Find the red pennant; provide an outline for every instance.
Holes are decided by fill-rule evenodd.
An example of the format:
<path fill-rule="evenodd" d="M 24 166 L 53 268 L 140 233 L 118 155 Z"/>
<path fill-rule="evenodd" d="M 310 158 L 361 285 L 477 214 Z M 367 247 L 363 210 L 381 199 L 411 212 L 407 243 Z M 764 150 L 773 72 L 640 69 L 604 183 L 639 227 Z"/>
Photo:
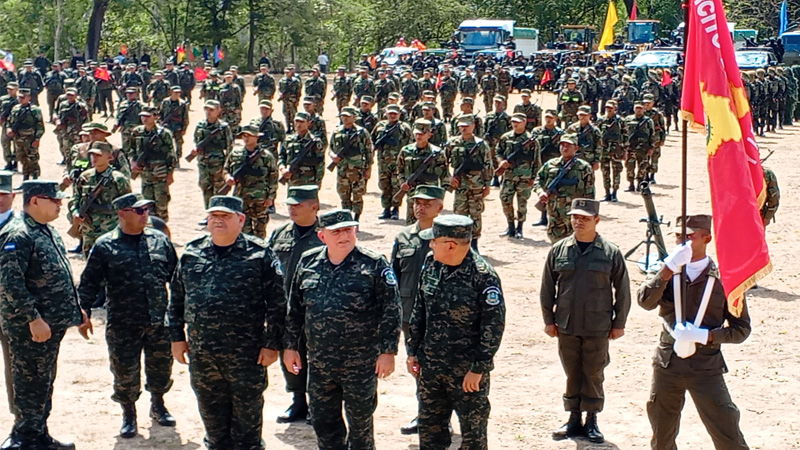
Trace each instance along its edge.
<path fill-rule="evenodd" d="M 669 74 L 668 72 L 664 71 L 662 75 L 661 86 L 664 87 L 672 83 L 673 82 L 672 78 Z"/>
<path fill-rule="evenodd" d="M 95 69 L 94 74 L 93 73 L 94 78 L 99 79 L 105 81 L 110 81 L 110 74 L 108 70 L 104 68 L 99 68 Z"/>
<path fill-rule="evenodd" d="M 552 74 L 550 69 L 547 69 L 544 74 L 540 83 L 542 86 L 546 84 L 552 80 Z"/>
<path fill-rule="evenodd" d="M 200 67 L 196 67 L 194 73 L 195 79 L 198 81 L 202 81 L 209 77 L 208 76 L 207 72 L 202 68 Z"/>

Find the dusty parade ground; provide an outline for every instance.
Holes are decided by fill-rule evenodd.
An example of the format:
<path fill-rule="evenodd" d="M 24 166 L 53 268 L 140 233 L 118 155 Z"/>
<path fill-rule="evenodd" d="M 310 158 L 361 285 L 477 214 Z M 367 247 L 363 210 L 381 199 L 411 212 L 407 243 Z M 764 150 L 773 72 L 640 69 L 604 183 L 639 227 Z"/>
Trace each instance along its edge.
<path fill-rule="evenodd" d="M 651 375 L 651 359 L 661 327 L 656 312 L 646 312 L 634 303 L 623 339 L 611 343 L 611 363 L 606 372 L 606 406 L 598 421 L 608 443 L 599 446 L 585 441 L 552 442 L 551 431 L 566 419 L 561 400 L 565 378 L 558 359 L 556 341 L 544 335 L 538 297 L 541 269 L 550 246 L 542 229 L 529 226 L 538 219 L 532 206 L 523 241 L 498 237 L 506 225 L 496 190 L 487 199 L 481 250 L 501 276 L 508 311 L 505 335 L 492 372 L 490 439 L 491 449 L 649 449 L 650 429 L 645 410 Z M 733 399 L 741 411 L 741 428 L 752 449 L 782 450 L 800 448 L 800 427 L 796 418 L 800 399 L 800 331 L 793 319 L 800 297 L 793 292 L 800 289 L 800 280 L 792 265 L 800 248 L 800 234 L 790 221 L 800 210 L 800 201 L 793 196 L 799 182 L 793 178 L 800 161 L 800 125 L 758 139 L 764 156 L 769 148 L 776 151 L 766 164 L 776 172 L 783 195 L 777 223 L 769 226 L 767 236 L 775 269 L 748 297 L 753 333 L 744 344 L 722 346 L 730 372 L 726 377 Z M 121 420 L 120 407 L 110 399 L 112 377 L 109 370 L 102 315 L 96 313 L 94 337 L 86 343 L 73 328 L 63 340 L 49 429 L 58 439 L 74 439 L 79 449 L 202 449 L 203 429 L 185 365 L 173 365 L 174 388 L 166 395 L 166 404 L 177 420 L 178 428 L 162 428 L 148 420 L 149 396 L 145 391 L 138 404 L 140 435 L 128 441 L 117 436 Z M 405 355 L 402 346 L 394 374 L 379 384 L 379 404 L 374 418 L 378 450 L 418 449 L 416 436 L 402 436 L 398 429 L 417 413 L 413 379 L 405 370 Z M 278 364 L 269 367 L 270 386 L 265 393 L 263 437 L 269 449 L 316 449 L 313 431 L 307 424 L 277 425 L 275 419 L 290 403 Z M 195 163 L 184 165 L 176 174 L 170 207 L 171 227 L 179 254 L 187 242 L 204 233 L 196 223 L 204 217 Z M 645 212 L 640 195 L 620 191 L 618 204 L 602 203 L 599 232 L 626 252 L 645 237 Z M 680 208 L 680 135 L 672 129 L 664 149 L 656 185 L 652 187 L 657 211 L 673 224 Z M 359 234 L 360 243 L 389 256 L 393 239 L 405 222 L 377 220 L 380 210 L 377 173 L 371 177 Z M 704 137 L 693 132 L 689 139 L 689 213 L 710 213 Z M 678 442 L 681 449 L 710 449 L 714 447 L 688 398 Z M 56 165 L 59 155 L 51 124 L 42 142 L 42 178 L 60 179 L 63 167 Z M 321 198 L 323 211 L 339 206 L 334 176 L 326 171 Z M 287 221 L 284 186 L 280 186 L 276 214 L 271 217 L 269 232 Z M 249 77 L 243 118 L 248 121 L 259 113 Z M 338 122 L 334 104 L 327 99 L 325 117 L 329 134 Z M 195 96 L 188 139 L 203 114 L 200 101 Z M 1 401 L 0 432 L 10 431 L 13 419 Z M 644 278 L 633 263 L 629 263 L 633 295 Z M 69 225 L 63 213 L 55 225 L 71 248 L 76 242 L 65 235 Z M 547 107 L 555 106 L 555 96 L 535 94 L 533 100 Z M 76 280 L 84 267 L 83 258 L 71 255 Z M 596 188 L 602 198 L 602 181 L 597 170 Z M 452 193 L 445 200 L 446 212 L 452 210 Z M 459 448 L 458 426 L 456 432 L 452 449 Z M 276 103 L 275 118 L 282 119 L 280 105 Z M 519 95 L 513 94 L 509 105 L 519 103 Z M 668 248 L 672 248 L 672 238 L 666 238 Z M 110 139 L 119 145 L 119 134 Z M 21 209 L 21 195 L 15 206 Z"/>

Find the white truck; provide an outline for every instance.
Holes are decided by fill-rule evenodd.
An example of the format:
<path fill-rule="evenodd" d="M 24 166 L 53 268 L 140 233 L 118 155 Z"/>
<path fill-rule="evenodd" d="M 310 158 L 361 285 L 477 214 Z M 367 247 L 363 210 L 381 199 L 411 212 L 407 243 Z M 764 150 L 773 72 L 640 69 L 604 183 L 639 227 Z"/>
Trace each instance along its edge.
<path fill-rule="evenodd" d="M 455 34 L 459 43 L 459 48 L 469 57 L 476 52 L 484 50 L 497 50 L 502 48 L 508 37 L 513 37 L 516 44 L 516 51 L 521 52 L 527 56 L 539 49 L 539 31 L 531 28 L 515 28 L 516 21 L 511 20 L 475 19 L 462 22 Z"/>

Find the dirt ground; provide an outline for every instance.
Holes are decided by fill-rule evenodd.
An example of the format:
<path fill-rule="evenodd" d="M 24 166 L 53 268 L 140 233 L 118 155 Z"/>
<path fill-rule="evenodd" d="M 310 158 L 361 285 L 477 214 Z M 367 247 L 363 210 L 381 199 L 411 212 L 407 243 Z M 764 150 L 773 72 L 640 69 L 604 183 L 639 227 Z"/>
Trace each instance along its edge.
<path fill-rule="evenodd" d="M 651 375 L 651 359 L 661 327 L 656 314 L 633 305 L 624 337 L 611 345 L 611 363 L 605 373 L 606 406 L 598 421 L 608 443 L 598 446 L 584 441 L 552 442 L 550 434 L 566 417 L 561 400 L 565 382 L 554 341 L 544 334 L 538 298 L 540 275 L 549 246 L 543 230 L 526 224 L 524 241 L 497 237 L 506 226 L 496 190 L 487 199 L 481 251 L 496 268 L 502 280 L 508 312 L 505 336 L 495 361 L 491 388 L 490 448 L 499 449 L 648 449 L 651 432 L 645 409 Z M 799 185 L 790 175 L 796 170 L 800 148 L 800 127 L 790 127 L 758 140 L 763 149 L 777 150 L 767 164 L 776 171 L 784 195 L 777 222 L 767 232 L 775 271 L 749 296 L 753 333 L 744 344 L 723 346 L 730 372 L 725 378 L 742 415 L 741 426 L 750 448 L 777 450 L 800 448 L 800 427 L 795 421 L 800 395 L 800 334 L 790 318 L 799 298 L 800 279 L 790 265 L 800 247 L 798 228 L 790 225 L 791 216 L 800 211 L 800 202 L 791 194 Z M 73 328 L 63 341 L 49 427 L 54 437 L 75 439 L 79 449 L 202 449 L 203 429 L 185 366 L 174 364 L 174 387 L 166 397 L 167 405 L 178 421 L 177 429 L 162 428 L 147 419 L 148 396 L 145 392 L 139 404 L 140 436 L 130 440 L 119 438 L 120 407 L 111 400 L 111 381 L 102 321 L 95 319 L 95 336 L 86 343 Z M 379 405 L 374 417 L 378 450 L 418 449 L 417 437 L 400 435 L 399 428 L 416 414 L 413 378 L 406 373 L 402 346 L 394 374 L 379 384 Z M 265 394 L 263 437 L 269 449 L 316 449 L 311 426 L 276 424 L 275 419 L 290 403 L 278 365 L 269 368 L 270 385 Z M 173 237 L 180 254 L 185 243 L 203 233 L 196 223 L 203 218 L 202 199 L 197 183 L 196 164 L 185 164 L 176 174 L 170 209 Z M 640 196 L 620 191 L 618 203 L 602 203 L 599 232 L 626 252 L 645 237 L 644 210 Z M 666 142 L 654 191 L 655 206 L 672 223 L 680 210 L 680 135 L 673 130 Z M 362 244 L 389 255 L 394 237 L 404 224 L 381 220 L 376 174 L 370 180 L 359 238 Z M 710 213 L 704 137 L 693 132 L 689 138 L 689 213 Z M 689 398 L 684 414 L 678 444 L 683 449 L 709 449 L 713 446 Z M 59 179 L 62 171 L 51 124 L 42 143 L 42 178 Z M 339 206 L 334 177 L 326 172 L 321 197 L 323 210 Z M 281 187 L 269 231 L 286 222 L 285 187 Z M 244 119 L 258 116 L 257 99 L 251 95 L 249 77 Z M 329 133 L 337 123 L 335 106 L 328 100 L 325 113 Z M 632 262 L 629 267 L 633 294 L 644 278 Z M 191 115 L 191 131 L 204 114 L 196 97 Z M 70 247 L 76 243 L 66 235 L 68 221 L 63 217 L 54 222 Z M 2 407 L 0 430 L 10 430 L 14 419 Z M 554 95 L 534 95 L 534 101 L 553 108 Z M 82 258 L 71 256 L 76 278 L 85 264 Z M 452 194 L 447 194 L 446 211 L 452 208 Z M 598 170 L 596 186 L 602 195 L 602 182 Z M 519 95 L 513 94 L 509 104 L 519 103 Z M 459 441 L 457 424 L 453 450 Z M 283 119 L 278 105 L 275 117 Z M 111 140 L 119 144 L 119 134 Z"/>

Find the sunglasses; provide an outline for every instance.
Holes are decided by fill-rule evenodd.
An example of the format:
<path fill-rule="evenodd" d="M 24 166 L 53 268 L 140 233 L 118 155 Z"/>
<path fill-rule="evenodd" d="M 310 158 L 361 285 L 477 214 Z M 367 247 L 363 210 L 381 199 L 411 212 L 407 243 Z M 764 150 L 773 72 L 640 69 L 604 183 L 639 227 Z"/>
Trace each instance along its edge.
<path fill-rule="evenodd" d="M 37 198 L 48 200 L 54 203 L 59 205 L 62 203 L 62 199 L 49 197 L 45 196 L 37 196 Z"/>
<path fill-rule="evenodd" d="M 133 212 L 138 215 L 143 215 L 149 212 L 149 207 L 147 206 L 141 206 L 143 207 L 131 208 L 126 208 L 125 211 L 128 211 Z"/>

